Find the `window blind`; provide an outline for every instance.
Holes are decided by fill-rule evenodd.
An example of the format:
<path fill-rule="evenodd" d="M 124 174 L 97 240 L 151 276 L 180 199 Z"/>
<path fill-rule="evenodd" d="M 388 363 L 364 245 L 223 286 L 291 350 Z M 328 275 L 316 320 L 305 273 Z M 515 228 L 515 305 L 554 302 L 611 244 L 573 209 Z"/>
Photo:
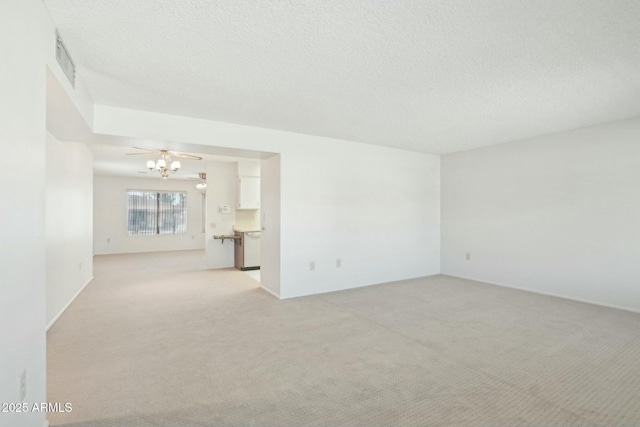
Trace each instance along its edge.
<path fill-rule="evenodd" d="M 161 192 L 141 191 L 129 190 L 127 194 L 128 224 L 128 235 L 134 236 L 147 235 L 187 234 L 187 194 L 182 192 Z"/>

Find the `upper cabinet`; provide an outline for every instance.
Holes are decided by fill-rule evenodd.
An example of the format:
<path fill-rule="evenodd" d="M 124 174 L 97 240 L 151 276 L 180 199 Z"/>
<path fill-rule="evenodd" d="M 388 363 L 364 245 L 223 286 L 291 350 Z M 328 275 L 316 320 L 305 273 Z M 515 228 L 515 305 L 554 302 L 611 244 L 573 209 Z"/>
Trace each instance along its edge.
<path fill-rule="evenodd" d="M 237 204 L 236 209 L 240 210 L 244 209 L 249 210 L 253 209 L 256 210 L 260 208 L 260 162 L 257 160 L 243 160 L 238 162 L 238 172 L 237 187 L 238 191 L 237 198 Z"/>
<path fill-rule="evenodd" d="M 238 194 L 237 201 L 238 199 L 237 209 L 259 209 L 260 205 L 260 178 L 253 176 L 238 176 Z"/>

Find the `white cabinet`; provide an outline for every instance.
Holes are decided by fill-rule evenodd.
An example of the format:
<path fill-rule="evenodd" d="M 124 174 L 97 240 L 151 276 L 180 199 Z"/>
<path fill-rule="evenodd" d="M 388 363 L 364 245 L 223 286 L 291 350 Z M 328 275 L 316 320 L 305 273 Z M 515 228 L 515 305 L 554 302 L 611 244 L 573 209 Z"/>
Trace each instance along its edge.
<path fill-rule="evenodd" d="M 237 209 L 260 209 L 260 178 L 255 176 L 238 176 L 238 198 Z"/>

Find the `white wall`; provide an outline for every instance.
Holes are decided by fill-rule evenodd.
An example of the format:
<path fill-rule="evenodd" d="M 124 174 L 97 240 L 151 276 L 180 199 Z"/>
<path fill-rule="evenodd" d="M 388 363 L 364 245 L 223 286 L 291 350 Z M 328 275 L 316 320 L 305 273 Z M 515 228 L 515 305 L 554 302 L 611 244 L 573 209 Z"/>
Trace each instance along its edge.
<path fill-rule="evenodd" d="M 45 224 L 46 248 L 46 322 L 49 326 L 61 313 L 77 294 L 92 277 L 93 257 L 92 239 L 93 229 L 93 177 L 92 152 L 86 144 L 80 143 L 59 141 L 52 135 L 48 133 L 46 143 L 46 220 Z"/>
<path fill-rule="evenodd" d="M 230 240 L 214 240 L 213 235 L 234 235 L 233 228 L 236 221 L 236 208 L 237 191 L 236 187 L 237 163 L 233 162 L 213 162 L 207 162 L 206 168 L 207 178 L 207 194 L 206 267 L 210 269 L 234 267 L 234 242 Z M 219 205 L 229 205 L 232 213 L 224 214 L 217 213 Z"/>
<path fill-rule="evenodd" d="M 281 209 L 280 266 L 272 266 L 281 270 L 280 295 L 284 298 L 331 291 L 439 273 L 440 253 L 439 156 L 431 155 L 314 136 L 106 106 L 96 106 L 94 113 L 94 130 L 99 133 L 207 145 L 280 153 Z M 316 271 L 309 271 L 309 261 L 316 261 Z M 336 268 L 336 258 L 342 259 L 343 267 Z"/>
<path fill-rule="evenodd" d="M 242 210 L 235 210 L 235 227 L 240 230 L 246 230 L 251 231 L 260 229 L 260 209 L 246 209 Z"/>
<path fill-rule="evenodd" d="M 3 172 L 0 222 L 3 232 L 3 243 L 0 255 L 0 402 L 20 402 L 20 374 L 25 369 L 27 390 L 25 402 L 29 404 L 46 401 L 45 283 L 45 168 L 46 148 L 45 97 L 46 64 L 54 53 L 54 31 L 44 5 L 40 0 L 0 1 L 0 33 L 3 61 L 0 71 L 0 141 L 3 155 Z M 44 425 L 46 416 L 42 413 L 0 413 L 0 425 L 16 427 Z"/>
<path fill-rule="evenodd" d="M 440 226 L 439 221 L 439 157 L 419 153 L 350 144 L 320 145 L 316 148 L 282 155 L 281 161 L 282 203 L 281 217 L 282 235 L 282 280 L 281 294 L 286 297 L 318 293 L 435 274 L 439 273 Z M 316 262 L 316 271 L 310 271 L 310 261 Z M 341 259 L 342 267 L 336 268 L 336 259 Z"/>
<path fill-rule="evenodd" d="M 260 161 L 251 159 L 245 159 L 237 161 L 237 176 L 253 176 L 260 177 Z"/>
<path fill-rule="evenodd" d="M 125 253 L 198 249 L 204 249 L 204 235 L 201 222 L 202 214 L 202 204 L 200 191 L 195 188 L 196 181 L 154 178 L 131 178 L 100 176 L 94 176 L 94 255 Z M 127 190 L 178 191 L 187 191 L 188 229 L 187 235 L 132 236 L 127 235 Z"/>
<path fill-rule="evenodd" d="M 640 147 L 640 119 L 636 119 L 529 140 L 447 155 L 442 157 L 442 269 L 444 273 L 556 295 L 640 311 Z M 471 253 L 471 260 L 465 261 L 466 252 Z"/>
<path fill-rule="evenodd" d="M 261 161 L 261 215 L 260 222 L 262 227 L 261 240 L 261 286 L 276 296 L 280 296 L 280 288 L 281 274 L 279 266 L 281 265 L 281 247 L 280 243 L 281 225 L 281 202 L 280 191 L 281 187 L 280 174 L 280 156 L 276 155 Z"/>

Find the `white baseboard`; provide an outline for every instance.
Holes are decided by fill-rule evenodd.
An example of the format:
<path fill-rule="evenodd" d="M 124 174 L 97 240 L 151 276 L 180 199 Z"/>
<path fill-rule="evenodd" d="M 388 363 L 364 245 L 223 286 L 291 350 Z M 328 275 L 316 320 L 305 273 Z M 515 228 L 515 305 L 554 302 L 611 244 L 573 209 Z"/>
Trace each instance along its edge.
<path fill-rule="evenodd" d="M 71 299 L 62 309 L 51 321 L 46 327 L 46 331 L 48 331 L 61 316 L 68 308 L 85 288 L 93 279 L 92 275 L 87 282 L 83 285 Z"/>
<path fill-rule="evenodd" d="M 434 276 L 442 274 L 438 272 L 421 276 L 413 276 L 404 278 L 400 278 L 387 281 L 371 283 L 345 287 L 334 289 L 328 290 L 314 291 L 294 294 L 294 295 L 281 296 L 280 299 L 288 299 L 304 297 L 344 291 L 351 290 L 373 286 L 383 285 L 396 283 L 411 280 Z"/>
<path fill-rule="evenodd" d="M 260 285 L 261 290 L 262 289 L 273 296 L 279 299 L 281 299 L 280 295 L 279 295 L 271 290 L 267 288 L 262 285 Z"/>
<path fill-rule="evenodd" d="M 464 276 L 442 272 L 441 274 L 447 276 L 468 280 L 489 284 L 497 286 L 515 289 L 537 294 L 555 297 L 574 301 L 584 303 L 606 307 L 636 313 L 640 313 L 640 309 L 615 305 L 586 299 L 577 298 L 565 295 L 539 291 L 530 288 L 522 287 L 495 282 Z"/>

